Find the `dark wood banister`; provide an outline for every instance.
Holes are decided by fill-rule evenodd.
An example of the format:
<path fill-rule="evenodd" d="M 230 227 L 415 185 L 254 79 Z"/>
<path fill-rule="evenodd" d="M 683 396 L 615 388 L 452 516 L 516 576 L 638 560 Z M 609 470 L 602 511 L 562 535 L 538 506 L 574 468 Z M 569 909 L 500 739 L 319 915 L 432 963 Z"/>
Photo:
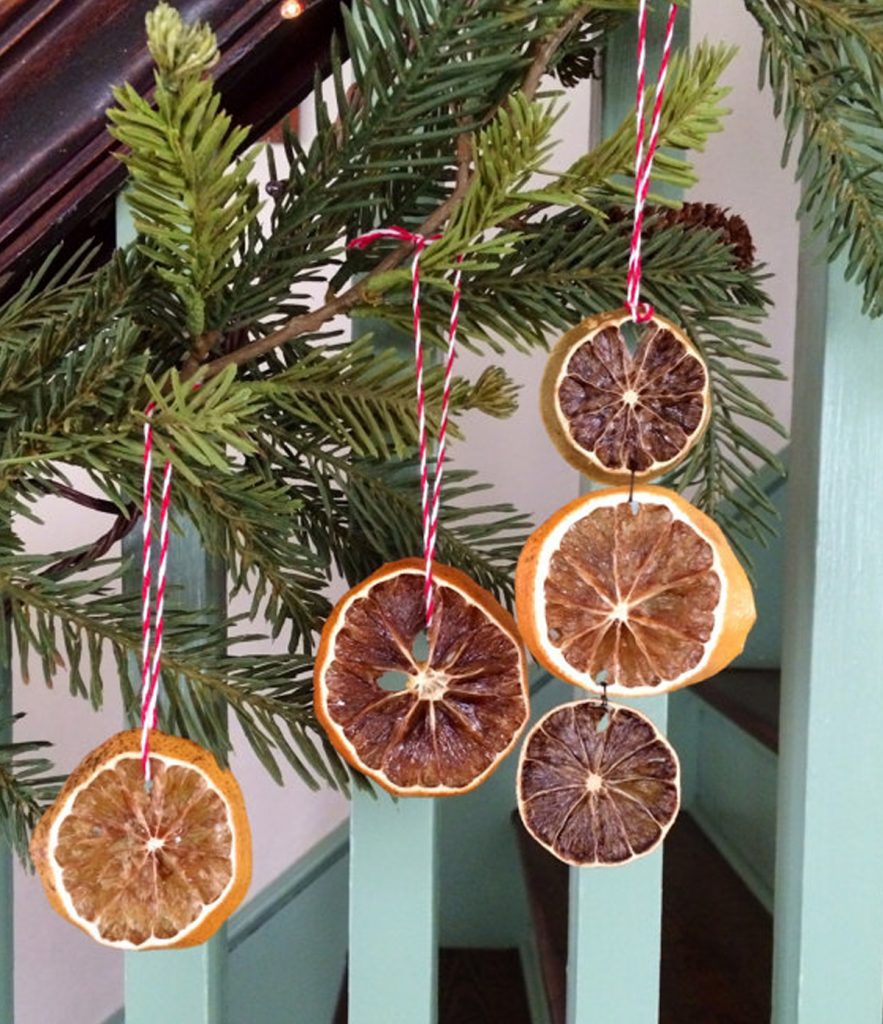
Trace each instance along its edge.
<path fill-rule="evenodd" d="M 144 16 L 156 0 L 6 0 L 0 4 L 0 291 L 11 275 L 32 265 L 49 247 L 63 239 L 71 245 L 90 235 L 109 246 L 113 243 L 113 198 L 123 179 L 123 169 L 113 153 L 116 145 L 105 130 L 105 109 L 112 103 L 111 87 L 127 80 L 147 95 L 153 83 L 144 35 Z M 280 0 L 177 0 L 184 17 L 206 19 L 217 33 L 222 53 L 217 75 L 225 106 L 237 122 L 254 125 L 253 140 L 261 137 L 311 91 L 315 66 L 327 64 L 331 35 L 341 25 L 341 0 L 315 0 L 301 17 L 290 21 L 280 17 Z"/>

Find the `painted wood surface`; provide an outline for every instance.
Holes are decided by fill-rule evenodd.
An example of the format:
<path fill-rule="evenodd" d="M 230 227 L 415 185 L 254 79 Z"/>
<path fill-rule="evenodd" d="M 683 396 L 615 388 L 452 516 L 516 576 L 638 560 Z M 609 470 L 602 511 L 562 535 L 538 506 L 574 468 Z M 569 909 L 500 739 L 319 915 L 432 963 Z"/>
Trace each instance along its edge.
<path fill-rule="evenodd" d="M 4 842 L 0 842 L 0 1021 L 14 1021 L 14 907 L 13 862 L 12 855 Z M 13 737 L 11 718 L 13 709 L 12 644 L 7 622 L 0 622 L 0 627 L 4 632 L 4 641 L 0 655 L 0 724 L 0 739 L 0 743 L 10 742 Z"/>
<path fill-rule="evenodd" d="M 431 798 L 404 798 L 396 801 L 380 790 L 376 798 L 362 792 L 354 794 L 351 813 L 350 851 L 349 972 L 349 1024 L 435 1024 L 437 1017 L 438 935 L 438 875 L 436 845 L 436 800 Z"/>
<path fill-rule="evenodd" d="M 348 829 L 345 824 L 330 834 L 235 915 L 229 926 L 230 949 L 225 987 L 224 1024 L 326 1024 L 332 1020 L 346 962 L 347 944 L 347 919 Z"/>
<path fill-rule="evenodd" d="M 227 944 L 226 925 L 208 942 L 192 949 L 133 953 L 125 953 L 125 1024 L 156 1024 L 167 1017 L 169 1008 L 174 1007 L 179 1019 L 190 1024 L 223 1024 L 223 984 L 226 967 Z M 173 534 L 170 543 L 168 604 L 222 613 L 227 595 L 223 568 L 204 551 L 195 527 L 185 522 L 180 533 Z M 124 550 L 133 556 L 133 566 L 128 571 L 123 585 L 140 590 L 140 534 L 135 530 L 124 542 Z"/>
<path fill-rule="evenodd" d="M 883 431 L 883 326 L 862 316 L 860 289 L 845 282 L 843 260 L 827 268 L 804 230 L 800 272 L 792 453 L 786 525 L 786 572 L 783 641 L 774 1009 L 774 1024 L 879 1023 L 883 1014 L 883 885 L 880 868 L 883 845 L 883 809 L 879 789 L 883 771 L 881 676 L 883 669 L 883 549 L 880 526 L 883 480 L 877 468 Z"/>
<path fill-rule="evenodd" d="M 571 869 L 570 894 L 568 988 L 568 1024 L 654 1024 L 658 1020 L 661 947 L 662 884 L 663 851 L 658 851 L 636 862 L 616 869 Z M 630 24 L 612 36 L 605 62 L 601 125 L 604 138 L 613 133 L 635 104 L 635 28 Z M 660 4 L 650 17 L 648 45 L 648 79 L 654 82 L 662 50 L 666 10 Z M 633 704 L 663 732 L 667 731 L 668 700 L 663 696 Z M 682 13 L 677 29 L 676 46 L 684 46 L 689 38 L 688 19 Z M 628 948 L 628 957 L 617 955 L 615 951 Z"/>
<path fill-rule="evenodd" d="M 699 686 L 673 694 L 669 706 L 669 736 L 681 759 L 683 807 L 767 910 L 772 912 L 775 866 L 777 755 L 699 696 Z"/>

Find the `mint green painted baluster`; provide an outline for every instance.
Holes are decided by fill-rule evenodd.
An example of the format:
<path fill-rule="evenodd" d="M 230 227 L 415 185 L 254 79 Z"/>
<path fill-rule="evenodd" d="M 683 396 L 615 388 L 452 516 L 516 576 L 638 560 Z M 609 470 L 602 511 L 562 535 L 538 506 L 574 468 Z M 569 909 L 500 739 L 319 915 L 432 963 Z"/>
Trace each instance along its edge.
<path fill-rule="evenodd" d="M 662 850 L 631 864 L 613 869 L 570 869 L 570 889 L 568 984 L 568 1024 L 657 1024 L 659 1001 L 659 971 L 661 952 Z M 607 51 L 603 81 L 602 136 L 609 137 L 634 107 L 636 82 L 636 29 L 632 23 L 614 34 Z M 647 71 L 649 83 L 654 85 L 662 49 L 667 5 L 658 3 L 650 16 Z M 668 698 L 657 697 L 629 703 L 654 721 L 656 727 L 665 733 L 668 716 Z M 689 36 L 688 15 L 682 9 L 676 30 L 676 46 L 685 46 Z M 626 270 L 623 266 L 623 290 Z"/>
<path fill-rule="evenodd" d="M 883 423 L 883 327 L 862 316 L 860 289 L 844 281 L 845 259 L 826 267 L 805 226 L 800 269 L 791 474 L 787 499 L 785 604 L 784 609 L 773 1021 L 777 1024 L 879 1024 L 883 1011 L 880 968 L 883 961 L 883 883 L 881 879 L 883 816 L 879 794 L 883 768 L 881 676 L 883 672 L 883 546 L 880 523 L 883 483 L 878 467 Z"/>
<path fill-rule="evenodd" d="M 350 868 L 349 1024 L 435 1024 L 437 1017 L 437 910 L 436 801 L 430 798 L 406 798 L 395 801 L 381 790 L 376 800 L 361 791 L 354 794 L 351 813 Z"/>
<path fill-rule="evenodd" d="M 14 897 L 12 856 L 5 844 L 0 844 L 0 1021 L 14 1021 Z M 10 721 L 13 711 L 12 684 L 12 651 L 9 625 L 0 612 L 0 628 L 3 632 L 3 641 L 0 645 L 0 721 Z M 0 742 L 10 742 L 13 737 L 13 728 L 9 723 L 0 732 Z"/>
<path fill-rule="evenodd" d="M 437 1017 L 438 917 L 437 818 L 434 798 L 406 798 L 395 801 L 378 788 L 378 798 L 356 790 L 353 795 L 350 823 L 350 863 L 348 1024 L 435 1024 Z M 394 346 L 409 356 L 413 350 L 413 337 L 381 321 L 361 319 L 353 323 L 353 338 L 371 332 L 379 348 Z M 395 957 L 395 974 L 390 970 L 390 955 Z M 438 358 L 430 351 L 426 361 Z"/>
<path fill-rule="evenodd" d="M 227 948 L 226 925 L 210 941 L 193 949 L 131 953 L 125 954 L 125 1024 L 158 1024 L 162 1021 L 185 1021 L 189 1024 L 220 1024 L 223 1020 L 223 988 Z M 172 533 L 170 545 L 169 581 L 169 603 L 197 609 L 224 607 L 225 595 L 224 573 L 216 561 L 204 552 L 196 528 L 187 522 L 181 532 Z M 133 566 L 127 574 L 126 585 L 140 589 L 141 573 L 140 567 L 141 539 L 138 527 L 125 541 L 125 551 L 133 558 Z"/>
<path fill-rule="evenodd" d="M 158 1024 L 165 1021 L 185 1021 L 189 1024 L 221 1024 L 223 1017 L 223 987 L 227 949 L 226 927 L 222 927 L 215 937 L 201 946 L 183 950 L 130 953 L 125 955 L 125 1024 Z M 226 600 L 226 586 L 223 568 L 203 550 L 196 528 L 187 522 L 181 530 L 172 533 L 170 540 L 168 605 L 202 609 L 216 609 L 222 615 Z M 124 541 L 124 550 L 133 560 L 123 584 L 130 590 L 141 593 L 141 538 L 138 526 Z M 120 197 L 117 204 L 117 242 L 122 245 L 134 239 L 134 231 L 125 201 Z M 135 676 L 140 686 L 140 675 L 136 668 Z"/>

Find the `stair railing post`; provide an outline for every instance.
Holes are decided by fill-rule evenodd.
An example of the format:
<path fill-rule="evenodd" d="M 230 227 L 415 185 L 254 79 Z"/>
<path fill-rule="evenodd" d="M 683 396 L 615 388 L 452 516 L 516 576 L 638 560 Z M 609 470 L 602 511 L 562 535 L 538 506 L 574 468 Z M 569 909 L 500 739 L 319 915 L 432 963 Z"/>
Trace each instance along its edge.
<path fill-rule="evenodd" d="M 172 1020 L 195 1024 L 223 1024 L 223 988 L 227 950 L 226 925 L 210 941 L 192 949 L 125 953 L 125 1024 L 158 1024 Z M 206 552 L 192 523 L 181 524 L 181 532 L 172 533 L 169 555 L 169 606 L 211 610 L 213 614 L 223 615 L 226 604 L 226 581 L 223 566 Z M 136 529 L 123 541 L 123 552 L 133 561 L 124 578 L 124 587 L 131 592 L 141 593 L 141 532 Z M 134 229 L 123 196 L 117 200 L 117 243 L 123 246 L 134 237 Z M 136 667 L 134 674 L 140 685 L 140 675 Z"/>
<path fill-rule="evenodd" d="M 350 869 L 349 1024 L 435 1024 L 437 1017 L 437 910 L 436 801 L 431 798 L 405 798 L 395 801 L 382 791 L 376 798 L 361 792 L 354 794 L 351 816 Z"/>
<path fill-rule="evenodd" d="M 877 468 L 883 431 L 883 326 L 862 315 L 861 288 L 845 280 L 845 258 L 830 266 L 804 223 L 799 277 L 791 459 L 785 530 L 785 570 L 775 924 L 773 1020 L 776 1024 L 827 1024 L 835 1020 L 857 1024 L 879 1024 L 883 1015 L 883 887 L 880 852 L 883 847 L 883 805 L 878 794 L 883 772 L 881 675 L 883 671 L 883 536 L 880 525 L 883 479 Z"/>
<path fill-rule="evenodd" d="M 571 868 L 570 883 L 567 1024 L 656 1024 L 659 1018 L 663 853 L 662 849 L 633 863 L 612 869 Z M 631 22 L 612 35 L 605 57 L 600 115 L 602 138 L 612 135 L 635 104 L 637 26 Z M 661 57 L 667 7 L 658 3 L 648 18 L 648 81 L 652 82 Z M 660 696 L 632 703 L 665 733 L 668 717 L 668 698 Z M 676 29 L 675 46 L 684 47 L 689 39 L 688 12 L 682 11 Z"/>
<path fill-rule="evenodd" d="M 436 1024 L 438 1009 L 438 888 L 436 799 L 419 797 L 394 799 L 377 787 L 376 796 L 358 790 L 353 793 L 350 826 L 348 994 L 348 1024 Z M 380 347 L 396 346 L 409 355 L 413 350 L 413 338 L 384 322 L 361 319 L 353 323 L 353 338 L 370 332 Z M 437 356 L 430 352 L 426 360 L 431 363 Z"/>

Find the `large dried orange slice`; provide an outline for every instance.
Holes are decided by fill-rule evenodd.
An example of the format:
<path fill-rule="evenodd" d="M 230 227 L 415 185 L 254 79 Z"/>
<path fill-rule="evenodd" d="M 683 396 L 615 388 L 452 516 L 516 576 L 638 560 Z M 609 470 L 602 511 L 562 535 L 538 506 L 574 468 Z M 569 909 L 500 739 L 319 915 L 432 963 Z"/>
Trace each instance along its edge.
<path fill-rule="evenodd" d="M 251 878 L 251 836 L 241 792 L 232 772 L 221 770 L 211 753 L 189 740 L 153 732 L 151 736 L 151 788 L 146 790 L 140 759 L 140 731 L 132 730 L 115 735 L 83 759 L 36 827 L 31 844 L 31 854 L 52 906 L 63 916 L 99 942 L 115 948 L 141 950 L 192 946 L 207 940 L 240 904 Z"/>
<path fill-rule="evenodd" d="M 517 791 L 520 816 L 531 835 L 558 858 L 575 866 L 615 866 L 648 854 L 659 846 L 676 817 L 680 806 L 679 762 L 673 749 L 644 715 L 624 707 L 584 701 L 556 707 L 535 725 L 524 744 L 519 765 Z"/>
<path fill-rule="evenodd" d="M 716 523 L 673 491 L 645 485 L 634 489 L 634 504 L 629 501 L 629 488 L 610 488 L 585 495 L 561 509 L 529 538 L 516 569 L 516 601 L 519 625 L 527 645 L 540 663 L 560 678 L 594 692 L 637 696 L 669 691 L 708 678 L 722 669 L 741 652 L 756 615 L 752 591 L 748 578 Z"/>
<path fill-rule="evenodd" d="M 682 330 L 658 315 L 646 324 L 637 327 L 637 344 L 633 355 L 622 329 L 631 319 L 627 310 L 590 317 L 564 335 L 552 350 L 541 385 L 541 406 L 544 423 L 562 456 L 572 465 L 593 479 L 608 483 L 622 483 L 634 476 L 639 481 L 656 478 L 682 462 L 707 427 L 711 406 L 709 375 L 700 353 Z"/>
<path fill-rule="evenodd" d="M 342 598 L 324 627 L 314 673 L 315 710 L 333 744 L 352 765 L 394 794 L 406 796 L 443 796 L 470 791 L 488 777 L 513 747 L 528 718 L 526 657 L 514 620 L 497 601 L 463 573 L 451 567 L 435 564 L 435 611 L 431 629 L 424 636 L 423 562 L 415 558 L 387 564 Z M 427 646 L 424 654 L 415 649 L 422 638 Z"/>

